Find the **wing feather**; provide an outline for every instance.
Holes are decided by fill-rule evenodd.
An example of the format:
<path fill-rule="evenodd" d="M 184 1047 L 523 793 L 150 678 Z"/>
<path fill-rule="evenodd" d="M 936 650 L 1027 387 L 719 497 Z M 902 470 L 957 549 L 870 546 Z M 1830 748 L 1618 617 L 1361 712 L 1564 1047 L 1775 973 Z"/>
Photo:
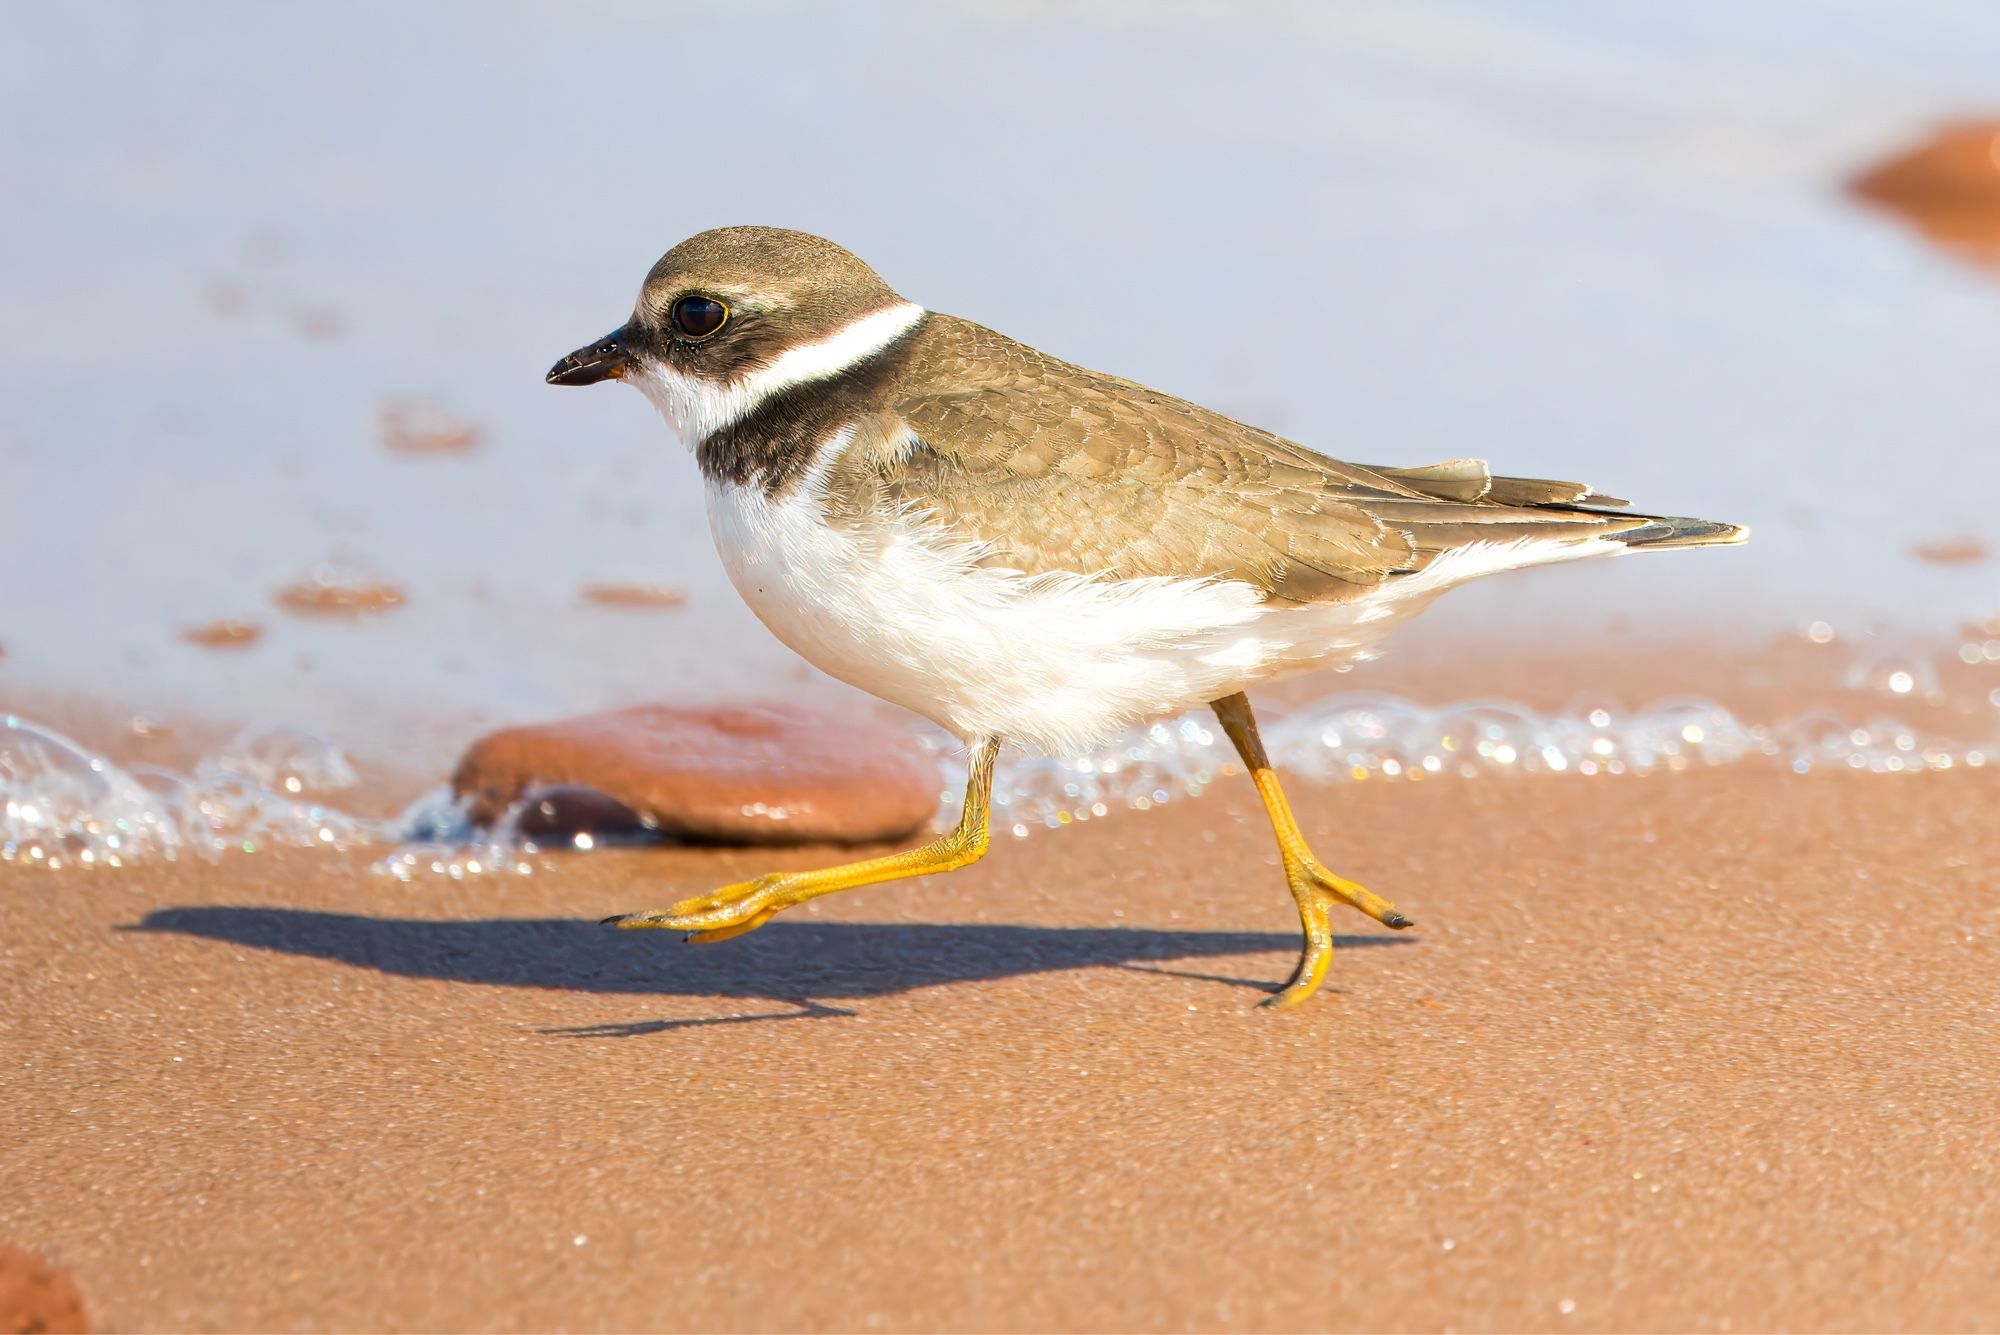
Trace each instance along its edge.
<path fill-rule="evenodd" d="M 1064 363 L 968 321 L 932 315 L 885 414 L 903 425 L 903 448 L 858 451 L 844 485 L 866 487 L 882 503 L 923 512 L 983 546 L 988 563 L 1032 573 L 1064 572 L 1125 577 L 1189 575 L 1249 581 L 1272 599 L 1307 603 L 1349 599 L 1471 542 L 1575 541 L 1639 527 L 1647 517 L 1607 514 L 1593 507 L 1623 505 L 1578 483 L 1492 476 L 1481 460 L 1457 460 L 1416 468 L 1376 468 L 1346 463 L 1146 387 Z"/>

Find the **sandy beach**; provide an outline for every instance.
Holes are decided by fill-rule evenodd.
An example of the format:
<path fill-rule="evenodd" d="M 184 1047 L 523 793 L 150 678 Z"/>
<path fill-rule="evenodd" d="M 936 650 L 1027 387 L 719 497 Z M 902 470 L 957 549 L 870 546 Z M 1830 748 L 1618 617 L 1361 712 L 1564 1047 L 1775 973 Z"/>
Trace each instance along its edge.
<path fill-rule="evenodd" d="M 107 4 L 0 8 L 6 157 L 0 379 L 0 1330 L 2000 1331 L 2000 392 L 2000 25 L 1964 4 L 1669 6 L 798 2 L 651 5 L 600 15 L 456 0 L 315 7 Z M 958 800 L 944 735 L 802 663 L 742 602 L 711 545 L 707 484 L 637 394 L 551 391 L 550 362 L 620 326 L 648 263 L 685 235 L 742 222 L 806 229 L 847 245 L 905 297 L 1346 459 L 1393 467 L 1481 456 L 1501 475 L 1586 481 L 1651 513 L 1748 526 L 1745 547 L 1532 571 L 1450 595 L 1357 671 L 1272 681 L 1252 694 L 1318 855 L 1416 920 L 1399 934 L 1351 914 L 1328 986 L 1294 1014 L 1254 1007 L 1293 968 L 1299 933 L 1262 808 L 1200 708 L 1073 757 L 1002 755 L 991 856 L 959 874 L 831 896 L 709 947 L 599 923 L 753 875 L 884 850 L 700 847 L 671 840 L 890 838 Z"/>
<path fill-rule="evenodd" d="M 1289 1017 L 1249 1008 L 1290 967 L 1294 933 L 1259 810 L 1246 789 L 1015 844 L 954 878 L 853 892 L 717 947 L 600 930 L 593 920 L 766 867 L 811 865 L 816 853 L 651 852 L 573 858 L 557 873 L 478 884 L 387 881 L 355 858 L 296 855 L 83 877 L 0 869 L 7 1098 L 0 1106 L 0 1234 L 73 1271 L 101 1329 L 1982 1329 L 2000 1321 L 1995 947 L 2000 940 L 2000 774 L 1808 775 L 1742 767 L 1644 778 L 1544 778 L 1302 790 L 1300 810 L 1338 866 L 1398 900 L 1420 925 L 1393 937 L 1354 917 L 1325 997 Z"/>

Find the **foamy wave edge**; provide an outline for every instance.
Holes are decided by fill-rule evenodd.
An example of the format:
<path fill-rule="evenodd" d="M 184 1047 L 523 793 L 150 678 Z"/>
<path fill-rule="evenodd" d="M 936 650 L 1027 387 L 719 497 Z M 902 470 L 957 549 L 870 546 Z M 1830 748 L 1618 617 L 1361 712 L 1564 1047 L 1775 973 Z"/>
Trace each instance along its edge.
<path fill-rule="evenodd" d="M 551 849 L 519 834 L 515 812 L 488 830 L 475 830 L 444 786 L 390 819 L 364 819 L 341 809 L 337 796 L 356 786 L 355 772 L 338 746 L 291 727 L 247 731 L 184 774 L 146 765 L 119 766 L 53 730 L 12 715 L 0 717 L 0 861 L 56 869 L 118 868 L 154 859 L 217 858 L 274 849 L 387 847 L 375 870 L 406 881 L 420 875 L 531 874 Z M 1472 701 L 1431 708 L 1388 695 L 1340 695 L 1267 721 L 1265 743 L 1286 778 L 1304 782 L 1437 781 L 1517 774 L 1640 775 L 1749 763 L 1782 765 L 1800 774 L 1829 769 L 1900 775 L 2000 764 L 2000 714 L 1987 737 L 1973 742 L 1930 736 L 1890 716 L 1857 722 L 1824 712 L 1803 713 L 1771 723 L 1745 723 L 1713 700 L 1678 696 L 1629 712 L 1607 701 L 1544 714 L 1506 701 Z M 1242 768 L 1211 717 L 1192 713 L 1138 729 L 1096 754 L 1060 760 L 1013 757 L 1003 763 L 993 802 L 995 833 L 1014 837 L 1193 799 Z M 964 761 L 955 740 L 927 729 L 915 739 L 940 765 L 940 825 L 955 819 Z"/>

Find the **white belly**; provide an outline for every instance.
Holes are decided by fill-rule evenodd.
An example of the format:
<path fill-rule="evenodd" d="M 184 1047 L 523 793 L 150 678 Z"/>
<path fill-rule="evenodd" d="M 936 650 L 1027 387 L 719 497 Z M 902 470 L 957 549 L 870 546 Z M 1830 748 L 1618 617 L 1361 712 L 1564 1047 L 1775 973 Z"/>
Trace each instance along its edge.
<path fill-rule="evenodd" d="M 1132 723 L 1198 706 L 1287 670 L 1353 661 L 1396 620 L 1388 603 L 1374 601 L 1305 608 L 1269 608 L 1246 582 L 1181 579 L 1104 580 L 1072 576 L 1026 576 L 976 565 L 977 548 L 950 542 L 912 518 L 885 519 L 864 529 L 829 527 L 810 483 L 775 501 L 756 486 L 710 482 L 707 497 L 714 540 L 734 586 L 772 633 L 826 673 L 931 719 L 967 740 L 996 735 L 1041 751 L 1065 755 L 1089 748 Z"/>

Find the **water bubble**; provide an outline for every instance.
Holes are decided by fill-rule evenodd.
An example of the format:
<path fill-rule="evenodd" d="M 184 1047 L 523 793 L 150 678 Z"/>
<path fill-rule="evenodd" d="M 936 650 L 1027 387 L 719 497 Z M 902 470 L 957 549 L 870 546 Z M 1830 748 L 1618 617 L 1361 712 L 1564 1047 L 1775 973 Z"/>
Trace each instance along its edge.
<path fill-rule="evenodd" d="M 1519 708 L 1499 702 L 1481 702 L 1460 706 L 1441 715 L 1436 728 L 1440 748 L 1464 766 L 1490 770 L 1510 768 L 1524 756 L 1539 752 L 1536 721 Z"/>
<path fill-rule="evenodd" d="M 340 792 L 355 786 L 359 779 L 342 751 L 326 739 L 301 729 L 280 727 L 265 729 L 247 729 L 206 763 L 208 772 L 243 777 L 274 791 L 295 795 Z"/>
<path fill-rule="evenodd" d="M 1842 763 L 1853 749 L 1853 727 L 1844 720 L 1825 712 L 1809 712 L 1772 728 L 1772 736 L 1782 755 L 1788 758 L 1795 772 L 1803 773 L 1822 765 Z"/>
<path fill-rule="evenodd" d="M 1942 696 L 1935 667 L 1922 659 L 1898 654 L 1880 654 L 1858 661 L 1846 672 L 1845 683 L 1848 688 L 1902 698 L 1934 700 Z"/>
<path fill-rule="evenodd" d="M 410 843 L 463 843 L 471 837 L 473 829 L 469 819 L 470 798 L 456 796 L 449 784 L 430 789 L 408 806 L 396 821 L 403 838 Z"/>
<path fill-rule="evenodd" d="M 1628 753 L 1637 765 L 1664 764 L 1669 768 L 1680 768 L 1691 760 L 1711 765 L 1732 763 L 1759 749 L 1756 739 L 1728 710 L 1710 701 L 1689 697 L 1679 697 L 1657 702 L 1633 719 Z"/>
<path fill-rule="evenodd" d="M 0 718 L 0 845 L 26 854 L 29 861 L 60 862 L 65 854 L 91 867 L 146 853 L 176 851 L 185 843 L 185 813 L 119 768 L 63 736 L 10 715 Z"/>

